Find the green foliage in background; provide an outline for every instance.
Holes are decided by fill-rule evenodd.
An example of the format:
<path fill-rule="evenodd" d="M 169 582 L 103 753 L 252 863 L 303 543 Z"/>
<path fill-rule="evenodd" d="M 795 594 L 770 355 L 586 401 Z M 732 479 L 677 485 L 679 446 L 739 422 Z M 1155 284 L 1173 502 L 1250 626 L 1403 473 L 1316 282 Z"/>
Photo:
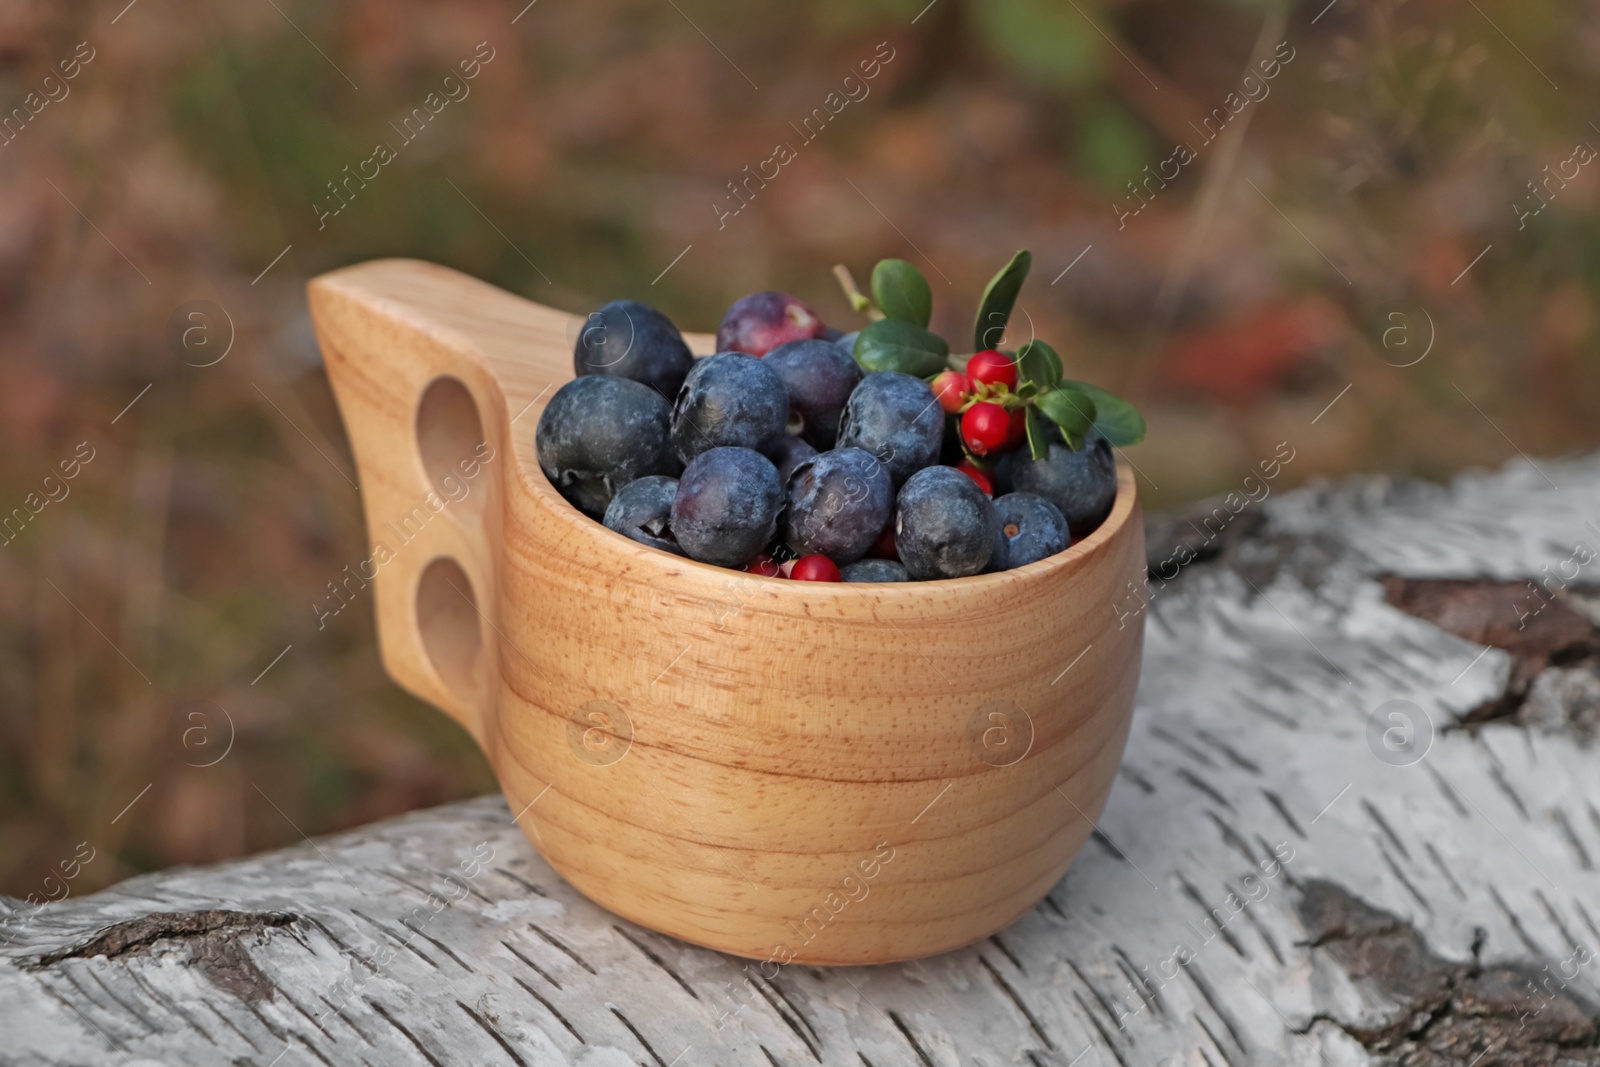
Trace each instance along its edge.
<path fill-rule="evenodd" d="M 1071 90 L 1088 86 L 1101 78 L 1104 42 L 1088 20 L 1100 14 L 1091 6 L 1080 5 L 1081 11 L 1057 0 L 985 0 L 968 8 L 980 29 L 985 43 L 1003 63 L 1042 87 Z"/>
<path fill-rule="evenodd" d="M 1075 170 L 1107 191 L 1122 192 L 1127 181 L 1153 159 L 1159 158 L 1149 127 L 1124 106 L 1111 99 L 1102 97 L 1090 100 L 1083 105 L 1073 126 L 1072 159 Z"/>

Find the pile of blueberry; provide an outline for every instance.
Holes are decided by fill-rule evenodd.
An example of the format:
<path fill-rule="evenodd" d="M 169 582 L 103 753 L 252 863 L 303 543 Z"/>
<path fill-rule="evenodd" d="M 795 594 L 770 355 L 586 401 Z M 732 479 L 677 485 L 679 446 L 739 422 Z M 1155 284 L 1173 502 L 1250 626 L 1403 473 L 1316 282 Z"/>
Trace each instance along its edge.
<path fill-rule="evenodd" d="M 1111 448 L 1142 440 L 1145 423 L 1129 403 L 1087 383 L 1064 381 L 1060 356 L 1036 338 L 1011 351 L 999 347 L 1032 257 L 1023 250 L 985 289 L 974 331 L 975 355 L 952 357 L 947 342 L 929 330 L 932 291 L 920 272 L 903 260 L 882 260 L 873 271 L 870 298 L 859 292 L 845 269 L 835 270 L 853 306 L 870 320 L 862 330 L 843 336 L 792 295 L 769 291 L 746 296 L 730 307 L 717 332 L 717 354 L 696 358 L 666 316 L 636 301 L 614 301 L 590 315 L 575 345 L 575 378 L 554 395 L 538 422 L 536 443 L 541 469 L 566 500 L 591 517 L 638 542 L 702 562 L 795 580 L 876 582 L 953 578 L 1019 567 L 1060 552 L 1095 529 L 1112 509 L 1118 481 Z"/>

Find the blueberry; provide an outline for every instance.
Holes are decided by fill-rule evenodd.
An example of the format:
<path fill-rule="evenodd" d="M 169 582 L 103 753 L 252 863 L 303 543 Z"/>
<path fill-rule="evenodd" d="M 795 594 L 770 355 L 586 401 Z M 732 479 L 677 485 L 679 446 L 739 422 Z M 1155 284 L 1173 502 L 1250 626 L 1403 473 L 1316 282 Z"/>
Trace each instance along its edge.
<path fill-rule="evenodd" d="M 633 480 L 617 491 L 606 510 L 603 521 L 605 526 L 643 544 L 679 555 L 684 554 L 672 535 L 670 527 L 670 513 L 678 485 L 677 478 L 654 475 Z"/>
<path fill-rule="evenodd" d="M 751 294 L 737 300 L 726 312 L 717 332 L 717 347 L 719 352 L 735 351 L 761 357 L 775 347 L 791 341 L 821 337 L 826 329 L 816 314 L 800 300 L 785 293 L 768 291 Z"/>
<path fill-rule="evenodd" d="M 1096 529 L 1110 513 L 1117 493 L 1117 472 L 1110 443 L 1092 430 L 1082 451 L 1074 451 L 1061 442 L 1050 443 L 1045 459 L 1035 461 L 1025 454 L 1019 454 L 1009 467 L 1009 489 L 1038 495 L 1055 505 L 1066 519 L 1073 540 L 1081 540 Z"/>
<path fill-rule="evenodd" d="M 781 483 L 786 485 L 796 468 L 805 462 L 819 455 L 818 450 L 799 437 L 786 434 L 768 455 L 776 465 Z"/>
<path fill-rule="evenodd" d="M 763 549 L 773 537 L 783 497 L 775 466 L 764 456 L 745 447 L 714 447 L 692 460 L 680 478 L 670 514 L 671 530 L 685 553 L 697 561 L 737 568 Z"/>
<path fill-rule="evenodd" d="M 1032 493 L 1016 492 L 998 497 L 993 501 L 997 522 L 993 553 L 986 569 L 990 571 L 1002 571 L 1033 563 L 1065 550 L 1071 542 L 1066 521 L 1057 507 L 1043 498 Z"/>
<path fill-rule="evenodd" d="M 915 472 L 933 463 L 938 456 L 943 436 L 945 414 L 930 386 L 919 378 L 897 372 L 869 373 L 850 395 L 840 424 L 838 446 L 862 448 L 880 459 L 889 469 L 893 484 L 898 487 Z"/>
<path fill-rule="evenodd" d="M 841 575 L 846 582 L 902 582 L 910 580 L 906 569 L 900 564 L 892 560 L 874 559 L 863 559 L 841 566 Z"/>
<path fill-rule="evenodd" d="M 901 562 L 914 580 L 953 578 L 980 573 L 988 562 L 993 551 L 997 518 L 993 504 L 971 478 L 950 466 L 931 466 L 914 473 L 900 490 L 895 519 L 896 542 Z"/>
<path fill-rule="evenodd" d="M 855 343 L 861 331 L 859 330 L 842 335 L 833 342 L 840 347 L 853 361 Z"/>
<path fill-rule="evenodd" d="M 672 439 L 680 457 L 687 463 L 709 449 L 722 446 L 743 447 L 765 453 L 774 450 L 785 433 L 789 408 L 788 392 L 780 376 L 760 359 L 738 353 L 724 352 L 696 362 L 678 394 L 672 413 Z"/>
<path fill-rule="evenodd" d="M 601 519 L 615 492 L 635 479 L 649 475 L 675 475 L 681 467 L 669 441 L 670 411 L 666 401 L 650 387 L 625 378 L 593 375 L 576 378 L 558 389 L 539 419 L 535 439 L 540 467 L 548 479 L 568 501 L 593 518 Z"/>
<path fill-rule="evenodd" d="M 633 301 L 619 300 L 607 304 L 587 317 L 574 347 L 574 370 L 577 375 L 609 375 L 635 380 L 652 388 L 669 400 L 676 395 L 689 369 L 693 358 L 679 331 L 662 313 L 647 305 Z"/>
<path fill-rule="evenodd" d="M 1018 458 L 1025 460 L 1029 458 L 1029 450 L 1025 447 L 1019 451 L 1002 453 L 992 470 L 992 480 L 997 496 L 1014 491 L 1013 480 L 1014 465 Z"/>
<path fill-rule="evenodd" d="M 761 361 L 779 374 L 788 390 L 790 406 L 789 431 L 798 434 L 817 449 L 825 451 L 835 446 L 840 416 L 851 393 L 863 378 L 863 371 L 853 358 L 844 354 L 836 344 L 821 340 L 801 340 L 786 343 L 772 349 Z"/>
<path fill-rule="evenodd" d="M 861 559 L 878 536 L 891 515 L 894 494 L 887 468 L 868 452 L 852 447 L 825 452 L 797 468 L 787 486 L 787 503 L 781 531 L 784 542 L 799 555 L 822 554 L 841 564 Z"/>

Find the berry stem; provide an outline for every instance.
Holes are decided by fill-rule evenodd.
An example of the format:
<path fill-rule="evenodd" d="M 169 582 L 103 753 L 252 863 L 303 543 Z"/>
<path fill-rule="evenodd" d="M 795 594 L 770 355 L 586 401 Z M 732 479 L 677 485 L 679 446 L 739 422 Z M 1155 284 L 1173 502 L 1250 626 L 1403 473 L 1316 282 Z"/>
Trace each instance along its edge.
<path fill-rule="evenodd" d="M 865 315 L 871 322 L 885 318 L 884 313 L 873 305 L 870 299 L 860 291 L 848 267 L 843 264 L 838 264 L 833 267 L 833 273 L 841 289 L 854 310 Z"/>

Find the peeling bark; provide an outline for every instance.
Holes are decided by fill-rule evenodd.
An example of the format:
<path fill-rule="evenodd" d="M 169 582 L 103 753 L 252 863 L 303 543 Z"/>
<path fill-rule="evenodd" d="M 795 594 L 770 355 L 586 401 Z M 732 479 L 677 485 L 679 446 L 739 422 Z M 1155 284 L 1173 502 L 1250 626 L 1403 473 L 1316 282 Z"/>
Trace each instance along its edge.
<path fill-rule="evenodd" d="M 1408 922 L 1363 902 L 1334 883 L 1317 880 L 1304 885 L 1298 909 L 1314 948 L 1332 957 L 1361 992 L 1377 1022 L 1325 1017 L 1355 1038 L 1383 1064 L 1429 1067 L 1473 1063 L 1488 1067 L 1525 1067 L 1537 1064 L 1600 1065 L 1596 1009 L 1566 991 L 1561 974 L 1529 964 L 1503 965 L 1485 969 L 1473 963 L 1453 963 L 1436 956 Z M 1575 957 L 1568 966 L 1581 969 Z"/>
<path fill-rule="evenodd" d="M 1503 694 L 1462 718 L 1463 723 L 1472 724 L 1517 715 L 1535 680 L 1548 668 L 1600 663 L 1600 629 L 1589 616 L 1566 603 L 1565 590 L 1553 591 L 1531 580 L 1520 583 L 1478 580 L 1415 579 L 1389 575 L 1382 579 L 1387 601 L 1398 609 L 1426 620 L 1457 636 L 1511 653 L 1513 664 L 1511 677 Z"/>
<path fill-rule="evenodd" d="M 213 909 L 204 911 L 155 913 L 113 924 L 82 943 L 47 952 L 22 965 L 35 970 L 46 969 L 67 959 L 118 958 L 149 953 L 159 942 L 178 942 L 190 948 L 190 960 L 214 985 L 247 1000 L 269 999 L 274 988 L 270 980 L 255 966 L 241 941 L 295 922 L 296 916 L 282 913 L 254 913 Z"/>

